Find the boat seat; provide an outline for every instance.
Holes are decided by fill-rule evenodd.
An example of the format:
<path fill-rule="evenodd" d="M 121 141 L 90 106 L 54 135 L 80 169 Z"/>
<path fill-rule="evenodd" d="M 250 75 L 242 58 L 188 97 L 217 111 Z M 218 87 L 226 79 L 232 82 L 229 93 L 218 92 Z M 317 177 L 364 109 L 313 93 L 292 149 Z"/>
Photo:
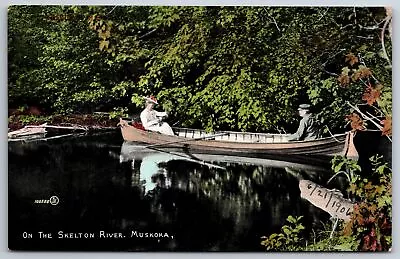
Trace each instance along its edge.
<path fill-rule="evenodd" d="M 141 122 L 134 121 L 133 123 L 132 121 L 132 126 L 137 129 L 142 130 L 146 131 L 145 130 L 145 129 L 142 124 Z"/>

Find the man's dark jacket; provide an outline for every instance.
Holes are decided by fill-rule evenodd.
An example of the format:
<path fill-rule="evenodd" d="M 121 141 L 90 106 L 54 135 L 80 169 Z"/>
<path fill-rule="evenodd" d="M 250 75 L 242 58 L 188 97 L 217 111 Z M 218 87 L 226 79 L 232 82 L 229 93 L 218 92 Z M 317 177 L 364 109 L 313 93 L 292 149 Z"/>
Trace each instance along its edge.
<path fill-rule="evenodd" d="M 288 139 L 290 141 L 309 140 L 313 140 L 319 138 L 321 134 L 320 129 L 320 124 L 316 118 L 310 113 L 311 114 L 307 114 L 301 119 L 297 132 L 289 136 Z"/>

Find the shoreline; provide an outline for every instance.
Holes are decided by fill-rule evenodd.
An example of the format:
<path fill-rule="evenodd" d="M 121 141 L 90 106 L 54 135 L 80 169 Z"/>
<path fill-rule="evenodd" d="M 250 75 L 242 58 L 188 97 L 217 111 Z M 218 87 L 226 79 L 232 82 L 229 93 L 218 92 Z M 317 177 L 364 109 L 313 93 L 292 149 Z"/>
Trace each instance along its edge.
<path fill-rule="evenodd" d="M 21 114 L 17 115 L 13 114 L 8 116 L 8 132 L 18 130 L 23 128 L 26 126 L 37 126 L 46 123 L 53 126 L 82 126 L 88 128 L 88 130 L 94 130 L 113 129 L 117 128 L 118 118 L 114 118 L 110 119 L 108 115 L 96 114 L 77 114 L 61 115 L 57 114 L 51 115 L 39 115 Z"/>

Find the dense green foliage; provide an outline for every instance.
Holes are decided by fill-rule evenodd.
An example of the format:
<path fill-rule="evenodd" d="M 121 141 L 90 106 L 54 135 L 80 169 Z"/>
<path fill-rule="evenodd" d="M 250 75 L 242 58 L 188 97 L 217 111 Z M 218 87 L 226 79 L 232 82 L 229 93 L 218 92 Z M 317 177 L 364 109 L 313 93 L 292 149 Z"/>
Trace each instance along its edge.
<path fill-rule="evenodd" d="M 339 8 L 315 7 L 299 8 L 277 7 L 213 7 L 95 6 L 10 6 L 9 14 L 9 106 L 15 108 L 25 105 L 36 105 L 52 113 L 85 113 L 95 111 L 119 111 L 137 115 L 143 104 L 142 95 L 155 95 L 173 120 L 179 120 L 180 125 L 209 129 L 227 129 L 249 131 L 293 131 L 297 126 L 296 108 L 299 103 L 311 101 L 320 118 L 335 131 L 343 130 L 344 118 L 349 109 L 344 102 L 358 103 L 366 87 L 356 84 L 346 87 L 341 86 L 337 80 L 342 68 L 346 54 L 351 52 L 364 58 L 368 65 L 380 79 L 381 83 L 391 88 L 391 70 L 384 68 L 386 61 L 381 54 L 382 45 L 378 35 L 381 22 L 386 17 L 385 8 Z M 391 42 L 386 40 L 386 51 L 391 52 Z"/>

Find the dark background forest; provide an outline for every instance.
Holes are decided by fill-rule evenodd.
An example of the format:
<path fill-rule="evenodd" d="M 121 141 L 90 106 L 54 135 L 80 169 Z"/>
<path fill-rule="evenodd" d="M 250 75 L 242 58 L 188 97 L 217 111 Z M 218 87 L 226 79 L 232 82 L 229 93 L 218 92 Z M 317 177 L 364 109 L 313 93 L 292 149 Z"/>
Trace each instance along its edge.
<path fill-rule="evenodd" d="M 388 11 L 382 7 L 256 7 L 233 6 L 227 7 L 181 6 L 10 6 L 8 10 L 8 101 L 9 109 L 23 109 L 22 107 L 38 107 L 43 114 L 89 114 L 97 111 L 130 116 L 137 114 L 143 109 L 143 96 L 155 95 L 161 105 L 155 109 L 168 111 L 170 120 L 181 126 L 197 128 L 268 132 L 290 132 L 296 129 L 299 118 L 296 114 L 299 103 L 310 103 L 319 119 L 334 132 L 344 131 L 345 117 L 351 110 L 346 102 L 356 104 L 361 103 L 366 90 L 364 75 L 375 80 L 374 85 L 379 85 L 379 94 L 391 104 L 392 71 L 390 62 L 392 47 L 389 32 L 381 33 Z"/>

